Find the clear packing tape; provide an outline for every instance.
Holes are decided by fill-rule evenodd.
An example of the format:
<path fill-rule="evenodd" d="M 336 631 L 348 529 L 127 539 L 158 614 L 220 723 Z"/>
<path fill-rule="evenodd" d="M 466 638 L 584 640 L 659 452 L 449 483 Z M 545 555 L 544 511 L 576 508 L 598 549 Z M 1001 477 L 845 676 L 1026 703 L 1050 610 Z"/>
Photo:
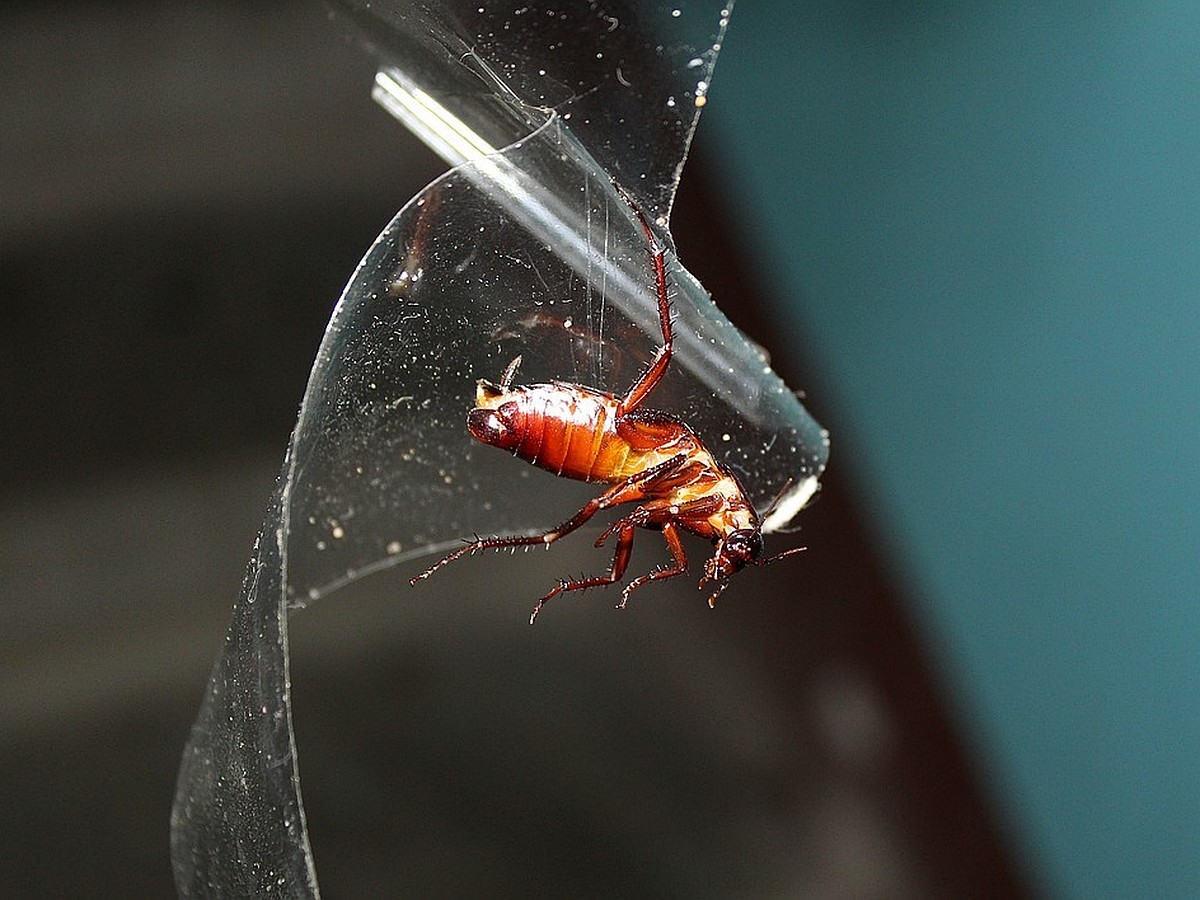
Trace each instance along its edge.
<path fill-rule="evenodd" d="M 318 897 L 317 877 L 306 830 L 291 717 L 287 630 L 288 612 L 372 572 L 456 545 L 467 534 L 535 532 L 554 526 L 574 508 L 548 474 L 529 490 L 530 468 L 473 441 L 464 425 L 478 378 L 494 379 L 519 354 L 522 382 L 560 380 L 621 393 L 648 362 L 660 339 L 644 235 L 611 184 L 615 179 L 633 195 L 670 248 L 666 220 L 730 14 L 717 3 L 642 4 L 499 5 L 475 3 L 342 3 L 336 8 L 381 61 L 374 97 L 455 167 L 411 200 L 384 230 L 356 269 L 333 315 L 316 358 L 293 436 L 181 769 L 172 817 L 172 855 L 177 886 L 182 896 Z M 783 527 L 814 492 L 829 449 L 827 436 L 770 368 L 760 351 L 727 321 L 695 279 L 668 254 L 677 347 L 671 369 L 649 401 L 688 422 L 741 480 L 760 510 L 790 484 L 764 531 Z"/>

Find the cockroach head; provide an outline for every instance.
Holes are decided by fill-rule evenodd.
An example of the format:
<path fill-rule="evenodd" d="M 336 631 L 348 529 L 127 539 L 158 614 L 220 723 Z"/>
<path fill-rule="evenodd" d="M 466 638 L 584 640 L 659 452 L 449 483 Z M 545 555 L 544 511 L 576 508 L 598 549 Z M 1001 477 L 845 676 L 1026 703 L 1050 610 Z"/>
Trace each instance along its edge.
<path fill-rule="evenodd" d="M 763 542 L 760 529 L 755 528 L 733 530 L 718 541 L 716 553 L 706 562 L 704 575 L 700 582 L 701 587 L 708 583 L 716 583 L 717 587 L 709 599 L 710 607 L 714 606 L 717 599 L 729 584 L 728 579 L 748 565 L 759 565 L 763 547 Z"/>
<path fill-rule="evenodd" d="M 728 578 L 750 564 L 756 564 L 763 551 L 763 540 L 759 529 L 750 528 L 733 530 L 718 542 L 716 553 L 707 563 L 704 582 L 716 581 Z"/>
<path fill-rule="evenodd" d="M 718 549 L 717 558 L 724 561 L 729 574 L 740 570 L 746 566 L 757 561 L 763 550 L 763 540 L 759 529 L 736 529 L 727 535 L 721 543 Z"/>

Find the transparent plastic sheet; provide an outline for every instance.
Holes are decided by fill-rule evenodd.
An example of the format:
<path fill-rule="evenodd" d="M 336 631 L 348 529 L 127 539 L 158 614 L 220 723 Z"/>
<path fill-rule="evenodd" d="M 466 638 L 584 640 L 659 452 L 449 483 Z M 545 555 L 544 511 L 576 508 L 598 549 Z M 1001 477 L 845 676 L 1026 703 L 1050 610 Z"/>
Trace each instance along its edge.
<path fill-rule="evenodd" d="M 464 425 L 478 377 L 495 378 L 517 354 L 523 357 L 518 381 L 566 380 L 620 392 L 646 364 L 659 342 L 645 237 L 610 183 L 614 177 L 633 192 L 670 246 L 664 223 L 729 13 L 717 4 L 699 3 L 629 9 L 581 4 L 567 12 L 526 4 L 498 8 L 476 4 L 348 4 L 343 10 L 383 61 L 376 96 L 455 161 L 468 160 L 410 201 L 368 250 L 338 304 L 318 354 L 279 482 L 181 769 L 172 825 L 172 855 L 182 896 L 317 896 L 317 880 L 304 819 L 291 723 L 287 612 L 359 577 L 457 543 L 468 534 L 535 532 L 556 525 L 579 504 L 579 488 L 472 441 Z M 736 470 L 761 509 L 791 480 L 791 495 L 769 526 L 782 525 L 813 491 L 827 453 L 826 436 L 755 349 L 726 319 L 671 253 L 667 259 L 676 321 L 676 359 L 649 402 L 689 421 L 722 461 Z M 525 620 L 525 607 L 514 611 L 514 628 Z M 438 591 L 435 579 L 419 590 Z"/>
<path fill-rule="evenodd" d="M 647 208 L 667 217 L 733 4 L 707 0 L 681 2 L 493 3 L 482 0 L 444 0 L 437 2 L 340 0 L 334 6 L 396 79 L 416 91 L 415 103 L 428 96 L 490 148 L 502 148 L 529 135 L 555 110 L 577 140 L 608 175 L 619 180 Z M 454 164 L 467 160 L 450 141 L 434 148 Z M 428 131 L 418 126 L 418 133 L 428 141 Z"/>

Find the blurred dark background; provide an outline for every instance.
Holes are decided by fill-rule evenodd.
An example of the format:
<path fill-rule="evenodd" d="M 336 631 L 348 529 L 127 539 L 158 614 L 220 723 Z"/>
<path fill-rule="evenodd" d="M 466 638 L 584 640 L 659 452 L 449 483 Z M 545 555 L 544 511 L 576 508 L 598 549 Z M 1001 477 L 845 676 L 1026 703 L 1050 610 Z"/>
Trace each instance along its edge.
<path fill-rule="evenodd" d="M 1024 856 L 1049 893 L 1073 897 L 1200 897 L 1200 708 L 1200 517 L 1196 513 L 1200 390 L 1200 6 L 1176 0 L 1050 4 L 811 2 L 740 5 L 705 124 L 724 177 L 714 182 L 779 300 L 778 338 L 821 374 L 818 392 L 836 428 L 834 466 L 852 487 L 889 571 L 903 584 L 909 613 Z"/>
<path fill-rule="evenodd" d="M 1057 12 L 972 13 L 965 4 L 746 4 L 738 8 L 672 224 L 682 257 L 739 326 L 763 345 L 835 439 L 827 487 L 805 518 L 799 564 L 746 574 L 715 614 L 684 584 L 617 615 L 596 591 L 528 630 L 528 603 L 557 574 L 595 568 L 585 543 L 526 560 L 482 559 L 441 595 L 409 593 L 401 573 L 367 579 L 292 619 L 298 746 L 318 871 L 328 896 L 617 896 L 740 897 L 1189 896 L 1195 873 L 1197 779 L 1195 518 L 1190 517 L 1199 393 L 1195 362 L 1197 17 L 1171 4 Z M 3 376 L 0 506 L 0 895 L 7 896 L 170 896 L 167 826 L 175 772 L 329 312 L 347 276 L 385 222 L 442 167 L 368 99 L 372 62 L 333 26 L 319 3 L 9 3 L 0 13 L 0 372 Z"/>

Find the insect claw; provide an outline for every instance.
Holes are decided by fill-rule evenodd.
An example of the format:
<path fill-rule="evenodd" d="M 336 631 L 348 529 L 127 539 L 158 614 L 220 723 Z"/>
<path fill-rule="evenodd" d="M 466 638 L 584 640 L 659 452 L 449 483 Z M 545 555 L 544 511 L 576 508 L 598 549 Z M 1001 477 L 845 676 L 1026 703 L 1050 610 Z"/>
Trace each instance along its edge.
<path fill-rule="evenodd" d="M 537 617 L 546 603 L 555 596 L 571 587 L 571 583 L 560 579 L 557 583 L 555 587 L 537 601 L 530 615 L 529 624 L 533 625 Z"/>

